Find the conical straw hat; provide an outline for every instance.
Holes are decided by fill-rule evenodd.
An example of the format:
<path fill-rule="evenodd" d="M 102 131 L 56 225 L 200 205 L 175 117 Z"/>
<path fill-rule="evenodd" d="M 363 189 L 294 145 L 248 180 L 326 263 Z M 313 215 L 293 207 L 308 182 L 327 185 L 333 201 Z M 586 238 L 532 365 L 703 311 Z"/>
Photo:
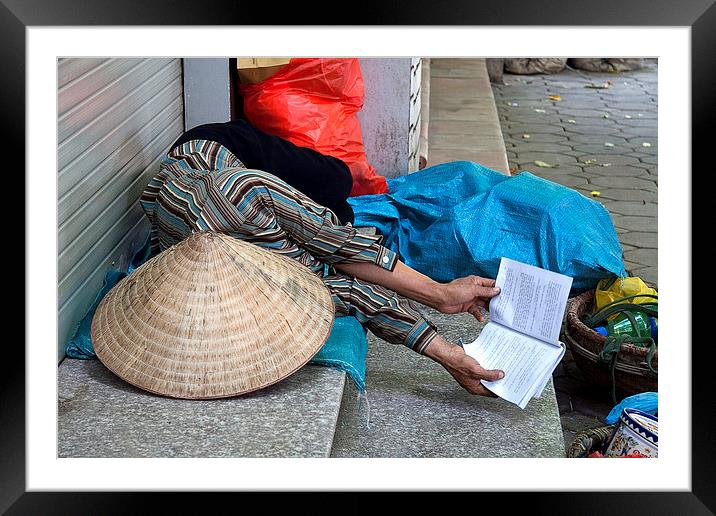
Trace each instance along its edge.
<path fill-rule="evenodd" d="M 148 261 L 114 287 L 99 304 L 92 322 L 92 339 L 97 356 L 110 370 L 129 383 L 151 392 L 172 397 L 204 399 L 234 396 L 266 387 L 290 375 L 311 359 L 324 344 L 332 328 L 334 309 L 330 293 L 319 277 L 294 260 L 222 234 L 204 231 L 196 233 Z"/>

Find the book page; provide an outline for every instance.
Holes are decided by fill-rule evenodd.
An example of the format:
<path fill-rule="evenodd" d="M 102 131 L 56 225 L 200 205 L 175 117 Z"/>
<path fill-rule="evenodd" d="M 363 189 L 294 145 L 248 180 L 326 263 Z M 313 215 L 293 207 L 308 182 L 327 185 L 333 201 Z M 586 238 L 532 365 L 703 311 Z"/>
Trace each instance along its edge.
<path fill-rule="evenodd" d="M 531 398 L 540 396 L 552 372 L 564 355 L 565 347 L 552 345 L 492 322 L 489 322 L 484 328 L 476 340 L 464 346 L 465 352 L 474 358 L 486 369 L 499 369 L 505 372 L 505 377 L 494 382 L 481 381 L 483 385 L 502 398 L 516 404 L 524 409 Z"/>
<path fill-rule="evenodd" d="M 541 395 L 547 383 L 551 377 L 553 372 L 557 365 L 562 359 L 566 351 L 566 346 L 563 342 L 559 342 L 560 347 L 562 348 L 559 354 L 559 358 L 552 368 L 546 371 L 544 377 L 539 383 L 535 385 L 535 390 L 533 396 L 535 398 L 539 398 Z"/>
<path fill-rule="evenodd" d="M 490 320 L 558 346 L 559 334 L 573 278 L 502 257 L 495 285 L 502 291 L 490 301 Z"/>

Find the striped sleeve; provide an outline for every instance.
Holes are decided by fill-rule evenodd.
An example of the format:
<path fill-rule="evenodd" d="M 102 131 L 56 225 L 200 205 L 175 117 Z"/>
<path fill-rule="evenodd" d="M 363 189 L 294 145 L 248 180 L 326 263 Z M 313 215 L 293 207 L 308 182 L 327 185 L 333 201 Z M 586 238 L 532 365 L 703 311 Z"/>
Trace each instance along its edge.
<path fill-rule="evenodd" d="M 368 235 L 360 233 L 353 227 L 341 225 L 335 214 L 327 208 L 316 203 L 278 178 L 264 175 L 263 182 L 271 199 L 273 211 L 280 225 L 307 251 L 326 264 L 370 262 L 391 271 L 395 268 L 398 258 L 397 254 L 381 245 L 383 235 Z"/>
<path fill-rule="evenodd" d="M 359 233 L 354 227 L 335 225 L 326 220 L 316 234 L 309 240 L 301 244 L 310 252 L 327 264 L 368 262 L 373 263 L 391 272 L 395 267 L 398 260 L 397 254 L 381 245 L 382 235 L 367 235 Z"/>
<path fill-rule="evenodd" d="M 331 210 L 318 204 L 277 177 L 259 170 L 248 169 L 239 174 L 228 173 L 230 180 L 224 182 L 223 187 L 228 199 L 237 206 L 247 219 L 258 227 L 266 227 L 268 220 L 274 218 L 281 229 L 287 233 L 291 239 L 317 259 L 326 264 L 368 262 L 392 271 L 398 260 L 397 254 L 381 245 L 383 235 L 369 235 L 361 234 L 351 226 L 343 226 Z"/>

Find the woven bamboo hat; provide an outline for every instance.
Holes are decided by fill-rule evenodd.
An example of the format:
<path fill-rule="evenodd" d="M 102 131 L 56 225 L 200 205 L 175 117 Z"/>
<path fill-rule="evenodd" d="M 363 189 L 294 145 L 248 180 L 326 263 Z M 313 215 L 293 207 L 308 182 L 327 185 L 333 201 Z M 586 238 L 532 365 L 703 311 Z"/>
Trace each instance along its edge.
<path fill-rule="evenodd" d="M 330 293 L 319 277 L 292 259 L 222 234 L 204 231 L 196 233 L 148 261 L 114 287 L 101 301 L 92 320 L 92 339 L 97 356 L 110 370 L 129 383 L 151 392 L 177 398 L 205 399 L 233 396 L 260 389 L 284 379 L 310 360 L 325 343 L 333 323 L 334 309 Z"/>

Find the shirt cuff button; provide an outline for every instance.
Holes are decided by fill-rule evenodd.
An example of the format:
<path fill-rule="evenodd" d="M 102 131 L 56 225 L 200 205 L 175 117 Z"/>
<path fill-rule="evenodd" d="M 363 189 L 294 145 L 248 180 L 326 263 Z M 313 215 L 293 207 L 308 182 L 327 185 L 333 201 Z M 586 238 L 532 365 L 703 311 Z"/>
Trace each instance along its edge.
<path fill-rule="evenodd" d="M 382 259 L 383 263 L 386 263 L 386 265 L 389 261 L 389 257 L 385 256 Z"/>

